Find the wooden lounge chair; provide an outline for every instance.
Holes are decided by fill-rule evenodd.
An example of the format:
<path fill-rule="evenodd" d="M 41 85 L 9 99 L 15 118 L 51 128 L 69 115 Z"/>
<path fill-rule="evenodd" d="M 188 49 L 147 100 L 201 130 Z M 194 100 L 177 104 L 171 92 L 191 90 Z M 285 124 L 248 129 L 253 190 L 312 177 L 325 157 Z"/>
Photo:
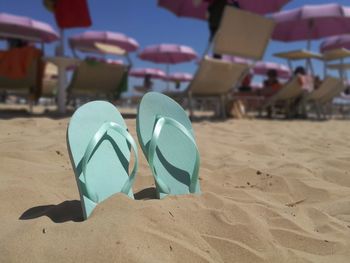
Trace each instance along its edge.
<path fill-rule="evenodd" d="M 264 54 L 274 27 L 274 22 L 270 19 L 255 14 L 230 7 L 227 7 L 224 12 L 220 27 L 214 38 L 212 45 L 213 53 L 217 54 L 237 56 L 250 59 L 254 61 L 261 60 Z M 222 117 L 226 117 L 226 112 L 225 108 L 226 102 L 232 90 L 248 72 L 251 66 L 242 64 L 237 64 L 204 56 L 192 81 L 185 92 L 189 101 L 190 115 L 193 115 L 193 100 L 216 99 L 219 103 Z"/>
<path fill-rule="evenodd" d="M 127 68 L 126 66 L 117 64 L 113 64 L 102 62 L 96 62 L 82 61 L 76 69 L 73 75 L 72 80 L 68 88 L 68 92 L 70 99 L 74 99 L 78 97 L 95 98 L 103 98 L 112 99 L 119 94 L 120 90 L 120 86 L 124 76 L 126 74 Z"/>

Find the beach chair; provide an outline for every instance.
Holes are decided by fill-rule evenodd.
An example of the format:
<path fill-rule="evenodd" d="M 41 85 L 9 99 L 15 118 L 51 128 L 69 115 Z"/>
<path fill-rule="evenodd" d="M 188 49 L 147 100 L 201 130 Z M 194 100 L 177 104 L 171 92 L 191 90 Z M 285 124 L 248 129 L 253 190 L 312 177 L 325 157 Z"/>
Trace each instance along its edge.
<path fill-rule="evenodd" d="M 288 116 L 290 112 L 290 109 L 291 103 L 295 101 L 295 99 L 301 96 L 303 92 L 301 84 L 298 78 L 299 77 L 294 77 L 288 82 L 274 95 L 265 102 L 260 109 L 260 114 L 261 116 L 261 112 L 270 108 L 273 114 L 277 105 L 282 105 L 282 106 L 285 110 L 286 115 Z"/>
<path fill-rule="evenodd" d="M 72 80 L 68 88 L 68 92 L 70 100 L 84 97 L 90 99 L 97 98 L 101 98 L 114 99 L 118 95 L 120 91 L 120 87 L 124 77 L 127 71 L 127 67 L 125 65 L 113 64 L 102 62 L 98 62 L 82 61 L 76 69 L 73 75 Z"/>
<path fill-rule="evenodd" d="M 35 98 L 38 91 L 40 94 L 39 88 L 40 82 L 38 79 L 39 76 L 41 76 L 39 66 L 38 60 L 33 60 L 29 68 L 25 77 L 17 79 L 13 79 L 5 76 L 0 76 L 0 91 L 8 95 L 14 95 L 18 97 L 23 97 L 27 99 L 29 107 L 29 112 L 32 112 Z"/>
<path fill-rule="evenodd" d="M 48 62 L 46 62 L 43 76 L 41 97 L 52 99 L 53 98 L 57 95 L 58 83 L 58 70 L 57 66 L 52 63 Z"/>
<path fill-rule="evenodd" d="M 190 114 L 190 116 L 193 116 L 193 100 L 207 100 L 205 101 L 219 100 L 217 112 L 221 112 L 225 118 L 226 109 L 225 108 L 227 96 L 232 89 L 234 85 L 245 73 L 248 69 L 249 65 L 239 64 L 235 64 L 212 58 L 207 57 L 200 62 L 199 70 L 198 70 L 189 86 L 188 95 Z"/>
<path fill-rule="evenodd" d="M 254 61 L 261 60 L 264 54 L 274 27 L 274 22 L 270 19 L 255 14 L 230 7 L 227 7 L 224 12 L 220 27 L 207 51 L 212 48 L 214 54 L 231 55 L 250 59 Z M 251 65 L 238 64 L 211 58 L 204 56 L 195 75 L 186 92 L 189 102 L 190 116 L 193 116 L 193 104 L 194 100 L 215 99 L 220 106 L 221 116 L 226 117 L 226 111 L 225 106 L 233 88 L 249 71 Z"/>
<path fill-rule="evenodd" d="M 308 95 L 305 99 L 306 103 L 310 104 L 315 107 L 314 108 L 316 112 L 318 119 L 325 118 L 326 118 L 326 115 L 325 106 L 331 102 L 337 96 L 346 88 L 344 84 L 340 79 L 332 77 L 327 77 L 322 83 L 322 85 L 316 90 L 315 90 Z"/>
<path fill-rule="evenodd" d="M 14 79 L 3 76 L 0 75 L 0 90 L 4 90 L 9 91 L 15 93 L 28 95 L 30 90 L 32 90 L 37 84 L 37 77 L 38 65 L 37 61 L 33 61 L 31 64 L 30 68 L 29 68 L 25 77 L 18 79 Z"/>

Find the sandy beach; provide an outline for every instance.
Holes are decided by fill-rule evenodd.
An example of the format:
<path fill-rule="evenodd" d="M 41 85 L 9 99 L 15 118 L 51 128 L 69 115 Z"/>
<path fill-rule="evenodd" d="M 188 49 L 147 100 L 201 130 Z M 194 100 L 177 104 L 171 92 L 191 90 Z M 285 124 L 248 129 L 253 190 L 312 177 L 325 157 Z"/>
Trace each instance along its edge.
<path fill-rule="evenodd" d="M 231 120 L 225 122 L 202 120 L 193 123 L 201 156 L 200 180 L 203 193 L 199 196 L 174 196 L 161 200 L 155 199 L 154 184 L 150 169 L 140 149 L 140 167 L 134 188 L 135 201 L 121 194 L 112 197 L 99 205 L 88 220 L 83 222 L 78 191 L 66 147 L 66 130 L 69 118 L 56 119 L 44 116 L 24 117 L 10 114 L 0 121 L 0 198 L 0 262 L 322 262 L 350 262 L 350 140 L 349 125 L 347 121 L 335 120 L 323 122 L 303 121 Z M 135 119 L 128 113 L 127 125 L 136 141 Z"/>

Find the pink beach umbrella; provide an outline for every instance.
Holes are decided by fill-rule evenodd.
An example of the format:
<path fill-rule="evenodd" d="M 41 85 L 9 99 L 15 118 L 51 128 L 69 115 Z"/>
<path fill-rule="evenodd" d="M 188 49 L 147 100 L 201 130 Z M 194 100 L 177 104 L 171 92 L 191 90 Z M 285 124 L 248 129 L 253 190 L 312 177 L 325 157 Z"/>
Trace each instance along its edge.
<path fill-rule="evenodd" d="M 192 61 L 197 58 L 197 53 L 190 47 L 181 45 L 171 44 L 162 44 L 156 45 L 146 47 L 139 55 L 139 58 L 156 63 L 165 64 L 175 64 Z"/>
<path fill-rule="evenodd" d="M 87 31 L 83 33 L 73 36 L 69 40 L 70 46 L 74 49 L 85 51 L 88 50 L 98 53 L 100 52 L 95 45 L 97 43 L 101 43 L 116 46 L 128 52 L 132 52 L 136 51 L 139 47 L 139 45 L 136 40 L 125 35 L 121 33 L 106 31 Z"/>
<path fill-rule="evenodd" d="M 179 82 L 188 82 L 192 80 L 193 78 L 192 74 L 179 72 L 177 73 L 173 73 L 165 77 L 165 79 L 170 80 L 168 81 Z"/>
<path fill-rule="evenodd" d="M 237 64 L 252 65 L 253 63 L 253 61 L 248 59 L 243 58 L 235 56 L 225 55 L 224 54 L 222 58 L 225 62 L 226 61 Z"/>
<path fill-rule="evenodd" d="M 30 41 L 50 43 L 59 39 L 59 35 L 49 24 L 26 17 L 14 15 L 6 13 L 0 13 L 0 31 L 1 37 L 8 38 L 22 38 L 26 39 Z"/>
<path fill-rule="evenodd" d="M 166 64 L 167 66 L 166 71 L 169 76 L 169 64 L 175 64 L 192 61 L 197 58 L 197 53 L 190 47 L 182 45 L 170 44 L 161 44 L 159 45 L 155 45 L 146 47 L 139 55 L 139 59 L 150 61 L 155 63 Z M 169 86 L 169 82 L 167 82 L 167 89 Z"/>
<path fill-rule="evenodd" d="M 255 82 L 251 83 L 251 88 L 254 90 L 262 89 L 264 87 L 263 83 L 259 82 Z"/>
<path fill-rule="evenodd" d="M 175 88 L 177 89 L 181 88 L 180 87 L 181 82 L 188 82 L 192 80 L 193 78 L 192 74 L 187 73 L 177 72 L 178 73 L 173 73 L 165 77 L 165 78 L 167 81 L 171 81 L 175 83 Z"/>
<path fill-rule="evenodd" d="M 151 68 L 135 68 L 137 69 L 132 69 L 129 73 L 129 75 L 135 77 L 140 78 L 144 78 L 147 76 L 149 76 L 154 79 L 165 79 L 166 75 L 165 72 L 159 69 Z M 149 91 L 150 87 L 140 86 L 136 86 L 138 87 L 134 87 L 134 89 L 135 91 L 143 93 Z"/>
<path fill-rule="evenodd" d="M 262 61 L 258 62 L 254 65 L 253 70 L 254 74 L 259 75 L 266 75 L 269 70 L 276 70 L 278 77 L 278 78 L 282 78 L 286 79 L 290 78 L 292 74 L 290 69 L 287 66 L 280 64 L 272 62 L 265 62 Z"/>
<path fill-rule="evenodd" d="M 124 63 L 124 61 L 119 59 L 115 60 L 116 59 L 108 59 L 92 56 L 88 56 L 85 58 L 91 61 L 100 62 L 104 63 L 111 64 L 123 65 Z"/>
<path fill-rule="evenodd" d="M 343 34 L 350 32 L 350 8 L 333 3 L 334 4 L 310 5 L 306 5 L 300 8 L 298 8 L 273 14 L 272 17 L 275 21 L 277 23 L 272 37 L 272 39 L 286 42 L 302 40 L 308 40 L 308 49 L 310 49 L 311 44 L 311 40 L 318 39 L 325 37 Z"/>
<path fill-rule="evenodd" d="M 158 5 L 170 11 L 176 15 L 180 17 L 188 17 L 205 20 L 207 19 L 207 13 L 208 5 L 210 1 L 199 1 L 198 6 L 194 0 L 159 0 Z M 260 14 L 265 14 L 274 12 L 278 11 L 286 4 L 291 0 L 239 0 L 238 1 L 240 7 L 245 10 Z"/>
<path fill-rule="evenodd" d="M 153 78 L 158 79 L 164 79 L 166 76 L 165 72 L 159 69 L 151 68 L 135 68 L 137 69 L 132 69 L 129 73 L 129 75 L 134 77 L 143 78 L 147 75 L 149 75 Z"/>
<path fill-rule="evenodd" d="M 350 34 L 346 34 L 348 35 L 342 35 L 330 37 L 323 41 L 320 46 L 320 50 L 322 53 L 328 51 L 341 48 L 349 49 L 350 51 Z"/>

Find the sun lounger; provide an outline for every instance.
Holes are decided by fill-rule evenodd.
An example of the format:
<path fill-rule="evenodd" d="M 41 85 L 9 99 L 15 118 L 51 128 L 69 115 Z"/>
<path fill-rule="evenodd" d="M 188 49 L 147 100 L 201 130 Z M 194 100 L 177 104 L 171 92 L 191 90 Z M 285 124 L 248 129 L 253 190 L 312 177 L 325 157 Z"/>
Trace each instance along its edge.
<path fill-rule="evenodd" d="M 231 7 L 227 7 L 225 10 L 220 27 L 214 38 L 213 45 L 213 51 L 217 54 L 225 54 L 247 58 L 254 60 L 261 60 L 264 54 L 274 28 L 274 24 L 273 20 L 265 17 Z"/>
<path fill-rule="evenodd" d="M 275 107 L 279 104 L 283 104 L 284 109 L 285 108 L 287 116 L 289 114 L 290 106 L 291 103 L 297 98 L 302 95 L 303 92 L 302 87 L 298 78 L 299 77 L 295 77 L 292 79 L 283 86 L 280 91 L 279 91 L 265 102 L 262 106 L 260 110 L 260 112 L 269 108 L 271 108 L 272 112 L 273 112 Z"/>
<path fill-rule="evenodd" d="M 69 96 L 71 99 L 79 97 L 98 98 L 102 97 L 107 98 L 112 98 L 116 96 L 120 91 L 120 86 L 123 80 L 123 78 L 127 70 L 126 66 L 117 64 L 112 64 L 101 62 L 96 62 L 92 63 L 88 61 L 82 61 L 76 69 L 73 76 L 72 81 L 68 88 Z"/>
<path fill-rule="evenodd" d="M 217 54 L 237 56 L 257 61 L 262 59 L 274 27 L 274 22 L 270 19 L 254 14 L 230 7 L 226 7 L 220 27 L 212 43 L 213 53 Z M 225 104 L 228 96 L 237 83 L 249 72 L 250 65 L 236 64 L 204 56 L 194 77 L 187 90 L 183 94 L 187 95 L 189 101 L 190 115 L 193 116 L 193 100 L 214 99 L 218 100 L 221 110 L 221 115 L 225 118 Z"/>
<path fill-rule="evenodd" d="M 42 91 L 41 96 L 47 98 L 51 98 L 55 97 L 57 93 L 58 83 L 58 68 L 53 63 L 47 62 L 45 65 L 44 74 L 42 82 Z"/>
<path fill-rule="evenodd" d="M 31 109 L 33 100 L 38 99 L 41 93 L 41 85 L 42 69 L 41 60 L 42 52 L 34 47 L 25 47 L 21 48 L 16 48 L 5 51 L 1 51 L 0 58 L 1 56 L 0 71 L 0 90 L 4 91 L 10 94 L 27 97 L 30 105 L 30 111 Z"/>
<path fill-rule="evenodd" d="M 36 87 L 37 83 L 37 79 L 38 63 L 35 61 L 33 61 L 30 67 L 27 72 L 26 76 L 22 78 L 19 78 L 15 79 L 4 76 L 0 76 L 0 90 L 4 90 L 8 91 L 12 93 L 23 95 L 27 95 L 31 92 L 29 91 L 32 90 Z"/>
<path fill-rule="evenodd" d="M 307 96 L 307 100 L 310 101 L 321 101 L 325 98 L 329 96 L 329 94 L 334 93 L 331 91 L 341 84 L 341 80 L 336 78 L 331 77 L 327 77 L 322 83 L 320 87 L 316 90 L 313 91 Z"/>
<path fill-rule="evenodd" d="M 198 70 L 189 86 L 188 90 L 189 106 L 191 117 L 193 114 L 193 99 L 219 100 L 220 112 L 224 114 L 226 113 L 225 107 L 226 103 L 227 95 L 232 89 L 234 85 L 246 72 L 249 68 L 249 65 L 239 64 L 235 64 L 221 60 L 205 57 L 201 62 Z"/>
<path fill-rule="evenodd" d="M 330 102 L 343 91 L 345 90 L 345 86 L 340 79 L 339 79 L 332 77 L 327 77 L 322 83 L 322 85 L 316 90 L 310 93 L 305 99 L 306 103 L 312 104 L 314 107 L 316 111 L 317 116 L 320 120 L 321 116 L 326 117 L 325 106 Z"/>

